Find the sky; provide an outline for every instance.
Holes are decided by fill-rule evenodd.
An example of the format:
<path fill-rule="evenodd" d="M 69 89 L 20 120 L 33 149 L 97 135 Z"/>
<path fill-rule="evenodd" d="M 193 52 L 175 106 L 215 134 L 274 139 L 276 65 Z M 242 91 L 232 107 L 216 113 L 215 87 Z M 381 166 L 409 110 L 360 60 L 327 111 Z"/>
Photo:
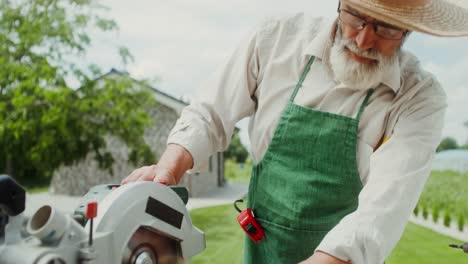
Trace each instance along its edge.
<path fill-rule="evenodd" d="M 216 69 L 222 65 L 246 35 L 264 20 L 270 17 L 279 17 L 301 12 L 308 15 L 335 18 L 338 0 L 317 1 L 305 0 L 239 0 L 231 1 L 209 0 L 104 0 L 99 2 L 110 8 L 105 15 L 114 19 L 119 24 L 119 31 L 115 33 L 92 32 L 93 43 L 86 60 L 100 65 L 105 72 L 113 68 L 128 71 L 133 78 L 156 79 L 155 87 L 178 98 L 190 99 Z M 437 76 L 448 96 L 448 106 L 443 135 L 454 137 L 460 145 L 468 142 L 468 127 L 464 127 L 463 123 L 468 120 L 468 38 L 443 38 L 413 33 L 405 44 L 404 48 L 418 56 L 424 68 Z M 134 62 L 124 67 L 117 54 L 116 47 L 122 45 L 128 47 L 135 58 Z M 247 121 L 243 120 L 240 124 L 242 141 L 247 144 Z"/>

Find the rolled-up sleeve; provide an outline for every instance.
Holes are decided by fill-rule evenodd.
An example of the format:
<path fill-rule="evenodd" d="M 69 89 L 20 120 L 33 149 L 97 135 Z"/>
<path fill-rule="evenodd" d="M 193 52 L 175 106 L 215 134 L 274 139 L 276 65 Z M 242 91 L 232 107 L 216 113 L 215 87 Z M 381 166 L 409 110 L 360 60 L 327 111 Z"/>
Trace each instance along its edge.
<path fill-rule="evenodd" d="M 376 264 L 383 263 L 396 245 L 402 235 L 408 219 L 417 202 L 430 173 L 435 150 L 440 141 L 446 106 L 446 97 L 436 80 L 425 80 L 426 83 L 414 97 L 410 99 L 402 109 L 397 122 L 394 126 L 390 140 L 371 155 L 368 181 L 360 193 L 358 210 L 347 216 L 329 232 L 317 249 L 354 264 Z"/>
<path fill-rule="evenodd" d="M 180 117 L 169 135 L 167 143 L 180 145 L 186 148 L 191 154 L 194 160 L 193 171 L 203 170 L 206 166 L 208 159 L 213 153 L 225 150 L 230 142 L 233 132 L 236 123 L 243 118 L 252 115 L 255 109 L 255 101 L 252 97 L 257 85 L 258 67 L 257 50 L 256 46 L 257 34 L 252 32 L 238 47 L 224 66 L 209 80 L 203 85 L 190 105 L 184 108 Z"/>

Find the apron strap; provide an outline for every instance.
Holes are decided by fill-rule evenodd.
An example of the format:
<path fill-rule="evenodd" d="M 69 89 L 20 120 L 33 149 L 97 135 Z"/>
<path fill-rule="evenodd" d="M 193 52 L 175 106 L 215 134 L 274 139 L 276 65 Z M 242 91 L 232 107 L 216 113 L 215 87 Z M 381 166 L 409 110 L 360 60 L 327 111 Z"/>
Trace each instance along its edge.
<path fill-rule="evenodd" d="M 298 92 L 300 87 L 302 87 L 303 82 L 305 79 L 315 59 L 315 56 L 312 56 L 309 60 L 301 76 L 299 81 L 296 86 L 290 98 L 290 102 L 294 102 L 296 96 Z M 369 89 L 367 93 L 366 97 L 361 106 L 359 110 L 358 114 L 356 118 L 359 121 L 363 112 L 365 109 L 367 105 L 369 99 L 373 93 L 375 89 Z"/>
<path fill-rule="evenodd" d="M 309 61 L 305 69 L 304 70 L 300 79 L 296 86 L 294 91 L 290 98 L 290 101 L 293 102 L 294 102 L 296 96 L 299 90 L 299 89 L 302 85 L 305 78 L 310 70 L 311 66 L 315 59 L 315 56 L 312 56 Z"/>
<path fill-rule="evenodd" d="M 356 118 L 359 121 L 361 117 L 361 116 L 365 109 L 370 98 L 374 91 L 374 89 L 369 89 L 367 92 L 367 94 L 360 108 Z"/>

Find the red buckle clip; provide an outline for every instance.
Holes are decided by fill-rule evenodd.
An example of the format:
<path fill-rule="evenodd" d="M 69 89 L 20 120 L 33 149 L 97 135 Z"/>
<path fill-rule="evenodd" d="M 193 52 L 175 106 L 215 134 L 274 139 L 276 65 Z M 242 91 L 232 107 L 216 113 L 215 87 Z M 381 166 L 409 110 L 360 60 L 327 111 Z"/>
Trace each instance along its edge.
<path fill-rule="evenodd" d="M 248 236 L 256 243 L 258 243 L 264 236 L 264 231 L 256 220 L 252 211 L 250 208 L 248 208 L 242 211 L 237 207 L 237 203 L 239 202 L 243 202 L 243 200 L 238 200 L 234 202 L 234 206 L 239 213 L 240 211 L 240 215 L 237 218 L 238 221 L 241 227 Z"/>

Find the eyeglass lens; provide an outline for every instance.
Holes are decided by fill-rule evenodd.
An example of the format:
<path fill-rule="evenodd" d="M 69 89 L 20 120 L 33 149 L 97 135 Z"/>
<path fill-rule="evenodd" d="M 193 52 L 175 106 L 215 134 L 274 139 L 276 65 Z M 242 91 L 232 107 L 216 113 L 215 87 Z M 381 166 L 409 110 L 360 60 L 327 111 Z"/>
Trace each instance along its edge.
<path fill-rule="evenodd" d="M 356 15 L 344 9 L 340 9 L 339 17 L 342 22 L 358 30 L 362 30 L 368 24 L 373 25 L 374 27 L 375 33 L 379 36 L 383 38 L 396 40 L 401 39 L 404 35 L 404 31 L 376 23 L 368 22 L 363 18 Z"/>

